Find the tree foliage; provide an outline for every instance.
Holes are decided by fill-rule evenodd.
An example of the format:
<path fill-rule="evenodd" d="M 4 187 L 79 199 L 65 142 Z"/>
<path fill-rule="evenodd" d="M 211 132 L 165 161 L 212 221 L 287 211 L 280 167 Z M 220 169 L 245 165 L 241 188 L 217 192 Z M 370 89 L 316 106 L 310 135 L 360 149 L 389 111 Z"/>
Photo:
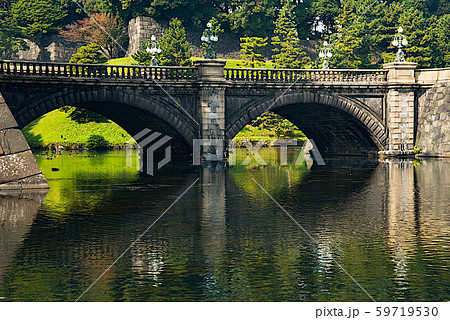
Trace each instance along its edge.
<path fill-rule="evenodd" d="M 274 26 L 271 22 L 275 20 L 276 13 L 275 9 L 279 2 L 275 0 L 262 0 L 258 1 L 250 0 L 232 0 L 230 2 L 231 8 L 228 17 L 231 27 L 231 29 L 245 36 L 256 36 L 261 37 L 274 30 Z"/>
<path fill-rule="evenodd" d="M 147 65 L 147 66 L 151 65 L 151 62 L 152 56 L 150 53 L 146 52 L 147 47 L 151 47 L 151 41 L 149 38 L 147 41 L 143 41 L 141 44 L 141 49 L 143 50 L 139 50 L 132 55 L 132 58 L 136 61 L 138 65 Z M 159 61 L 159 54 L 156 54 L 156 57 Z"/>
<path fill-rule="evenodd" d="M 382 64 L 394 61 L 397 49 L 391 44 L 399 27 L 402 26 L 409 44 L 403 49 L 407 61 L 417 62 L 420 67 L 441 67 L 450 66 L 447 58 L 449 54 L 448 37 L 448 21 L 445 14 L 435 14 L 446 12 L 446 7 L 440 0 L 392 1 L 374 2 L 370 0 L 357 1 L 353 0 L 343 0 L 341 10 L 335 22 L 336 32 L 329 37 L 333 55 L 330 65 L 334 68 L 381 68 Z"/>
<path fill-rule="evenodd" d="M 176 18 L 171 20 L 166 34 L 161 38 L 160 43 L 161 53 L 159 57 L 160 65 L 169 66 L 191 66 L 192 62 L 190 59 L 192 55 L 192 51 L 190 48 L 190 43 L 187 42 L 186 37 L 186 32 L 180 20 Z"/>
<path fill-rule="evenodd" d="M 359 68 L 365 63 L 361 59 L 368 59 L 367 55 L 358 54 L 364 50 L 363 45 L 364 39 L 360 34 L 359 26 L 355 22 L 358 16 L 356 14 L 352 5 L 349 1 L 344 0 L 342 10 L 336 20 L 335 25 L 337 32 L 330 37 L 331 50 L 334 56 L 330 59 L 332 68 Z"/>
<path fill-rule="evenodd" d="M 95 44 L 91 44 L 84 46 L 80 47 L 77 51 L 72 57 L 69 63 L 97 64 L 102 64 L 107 62 L 108 60 L 104 54 L 102 53 L 101 48 L 99 45 Z"/>
<path fill-rule="evenodd" d="M 26 48 L 25 42 L 21 38 L 21 29 L 16 26 L 13 22 L 13 18 L 11 14 L 11 5 L 10 1 L 0 1 L 0 58 L 6 50 L 22 49 Z"/>
<path fill-rule="evenodd" d="M 192 62 L 190 59 L 192 55 L 192 49 L 190 49 L 190 45 L 186 39 L 186 33 L 184 27 L 179 19 L 174 19 L 169 22 L 169 27 L 166 34 L 158 41 L 161 49 L 161 53 L 156 55 L 159 65 L 164 66 L 191 66 Z M 141 65 L 151 65 L 152 54 L 146 52 L 146 48 L 151 46 L 151 41 L 150 39 L 146 42 L 142 42 L 141 47 L 142 50 L 137 51 L 132 57 Z"/>
<path fill-rule="evenodd" d="M 109 142 L 101 135 L 91 135 L 86 143 L 86 147 L 92 150 L 100 150 L 107 149 L 109 145 Z"/>
<path fill-rule="evenodd" d="M 391 61 L 395 58 L 396 49 L 391 44 L 399 26 L 403 28 L 409 44 L 404 50 L 407 60 L 417 62 L 420 67 L 450 67 L 448 33 L 450 4 L 448 0 L 299 0 L 92 0 L 81 0 L 88 13 L 94 16 L 98 15 L 99 24 L 121 45 L 125 46 L 126 42 L 124 27 L 131 18 L 142 15 L 150 16 L 161 22 L 177 18 L 187 27 L 203 26 L 211 19 L 221 25 L 220 29 L 227 33 L 234 33 L 244 38 L 251 37 L 268 37 L 275 46 L 274 56 L 280 67 L 298 67 L 307 65 L 307 59 L 299 50 L 299 39 L 328 40 L 332 46 L 333 57 L 330 61 L 331 68 L 341 67 L 350 68 L 381 68 L 383 63 Z M 70 40 L 82 43 L 97 43 L 108 58 L 115 56 L 121 51 L 112 39 L 71 0 L 0 0 L 0 50 L 16 49 L 24 44 L 19 39 L 45 40 L 47 36 L 57 32 L 62 26 L 69 25 L 62 33 Z"/>
<path fill-rule="evenodd" d="M 257 118 L 257 119 L 252 125 L 255 127 L 257 127 L 275 132 L 276 137 L 280 139 L 291 139 L 296 137 L 295 130 L 299 130 L 293 123 L 279 115 L 271 111 L 269 111 Z"/>
<path fill-rule="evenodd" d="M 10 11 L 13 23 L 21 30 L 23 36 L 32 39 L 39 39 L 58 30 L 61 27 L 57 24 L 67 15 L 66 7 L 60 3 L 50 0 L 18 0 L 12 4 Z"/>
<path fill-rule="evenodd" d="M 242 41 L 240 42 L 241 50 L 241 57 L 244 61 L 244 66 L 248 66 L 252 68 L 256 68 L 261 66 L 265 64 L 263 55 L 261 53 L 261 49 L 267 45 L 268 38 L 254 37 L 244 37 L 239 39 Z"/>
<path fill-rule="evenodd" d="M 274 34 L 276 35 L 272 38 L 273 52 L 276 53 L 272 56 L 273 60 L 277 66 L 285 68 L 300 68 L 304 67 L 310 63 L 310 59 L 300 47 L 300 41 L 296 27 L 297 27 L 293 16 L 294 4 L 293 0 L 280 0 L 283 5 L 275 22 L 275 29 Z"/>
<path fill-rule="evenodd" d="M 127 34 L 123 22 L 116 16 L 105 13 L 96 13 L 89 17 L 82 20 L 75 21 L 69 25 L 64 29 L 60 31 L 60 35 L 69 41 L 79 43 L 93 43 L 99 45 L 102 51 L 108 59 L 115 57 L 122 50 L 127 38 Z"/>

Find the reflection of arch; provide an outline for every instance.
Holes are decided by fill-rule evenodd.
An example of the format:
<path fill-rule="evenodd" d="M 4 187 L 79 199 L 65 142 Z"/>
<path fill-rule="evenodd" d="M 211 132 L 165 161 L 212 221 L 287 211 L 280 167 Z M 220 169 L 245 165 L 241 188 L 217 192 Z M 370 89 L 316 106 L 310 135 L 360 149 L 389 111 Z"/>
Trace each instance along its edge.
<path fill-rule="evenodd" d="M 88 109 L 98 113 L 108 118 L 117 123 L 129 133 L 135 135 L 145 128 L 162 133 L 175 138 L 182 147 L 187 151 L 191 150 L 193 141 L 196 137 L 196 133 L 198 130 L 194 121 L 180 109 L 168 102 L 148 96 L 145 97 L 121 91 L 105 89 L 94 89 L 82 91 L 69 91 L 59 92 L 37 100 L 25 105 L 14 115 L 17 120 L 20 127 L 23 127 L 39 117 L 49 112 L 66 105 L 80 107 Z"/>
<path fill-rule="evenodd" d="M 275 98 L 271 98 L 257 104 L 252 104 L 233 115 L 229 118 L 226 130 L 226 138 L 231 139 L 248 124 L 266 111 L 273 111 L 292 121 L 310 138 L 314 139 L 322 153 L 362 153 L 373 152 L 384 149 L 386 142 L 386 128 L 376 116 L 363 104 L 338 95 L 308 92 L 288 94 Z"/>

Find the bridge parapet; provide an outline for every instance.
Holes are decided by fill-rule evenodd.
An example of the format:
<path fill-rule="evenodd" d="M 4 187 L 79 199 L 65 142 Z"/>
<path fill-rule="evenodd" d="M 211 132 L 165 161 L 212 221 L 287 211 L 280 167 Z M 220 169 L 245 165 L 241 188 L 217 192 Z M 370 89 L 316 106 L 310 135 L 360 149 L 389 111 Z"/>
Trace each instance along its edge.
<path fill-rule="evenodd" d="M 0 61 L 0 75 L 23 76 L 33 76 L 87 78 L 101 78 L 124 79 L 164 80 L 174 80 L 179 79 L 196 81 L 197 77 L 197 68 L 193 67 L 169 67 L 131 66 L 115 65 L 93 64 L 78 64 L 56 63 L 18 61 L 3 61 Z"/>
<path fill-rule="evenodd" d="M 416 83 L 421 84 L 430 84 L 440 82 L 446 82 L 450 81 L 450 68 L 443 68 L 441 69 L 420 69 L 416 70 L 415 75 Z"/>
<path fill-rule="evenodd" d="M 386 83 L 388 70 L 367 69 L 353 70 L 355 69 L 334 69 L 330 70 L 314 69 L 271 69 L 249 68 L 224 68 L 225 80 L 241 81 L 264 82 L 283 82 L 306 81 L 335 82 L 354 83 L 358 82 L 371 83 Z"/>

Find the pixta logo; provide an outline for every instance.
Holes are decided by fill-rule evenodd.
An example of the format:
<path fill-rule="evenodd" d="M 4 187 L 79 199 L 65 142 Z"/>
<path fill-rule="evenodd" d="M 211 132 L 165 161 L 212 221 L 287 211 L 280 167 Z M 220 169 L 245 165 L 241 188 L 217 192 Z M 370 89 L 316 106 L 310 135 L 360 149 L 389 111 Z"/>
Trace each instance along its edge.
<path fill-rule="evenodd" d="M 153 132 L 149 129 L 144 129 L 127 141 L 127 166 L 134 168 L 149 175 L 154 175 L 155 156 L 155 152 L 169 141 L 173 138 L 172 137 L 166 136 L 162 136 L 162 134 L 158 132 Z M 160 169 L 171 161 L 171 147 L 169 144 L 164 151 L 164 158 L 157 163 L 157 169 Z M 136 154 L 135 150 L 138 150 L 139 157 L 135 157 Z"/>

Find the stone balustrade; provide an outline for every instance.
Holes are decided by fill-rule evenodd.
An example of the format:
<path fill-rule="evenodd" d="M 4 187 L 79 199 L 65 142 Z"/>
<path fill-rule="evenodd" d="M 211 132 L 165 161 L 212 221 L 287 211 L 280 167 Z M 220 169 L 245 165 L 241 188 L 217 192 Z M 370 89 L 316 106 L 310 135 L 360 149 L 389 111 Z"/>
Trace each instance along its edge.
<path fill-rule="evenodd" d="M 331 69 L 327 70 L 317 69 L 271 69 L 249 68 L 225 68 L 225 76 L 226 80 L 243 81 L 272 82 L 284 82 L 307 81 L 338 82 L 347 82 L 384 83 L 387 79 L 387 70 L 365 69 L 356 70 L 352 69 Z"/>
<path fill-rule="evenodd" d="M 198 66 L 194 67 L 182 67 L 160 66 L 156 67 L 89 64 L 50 63 L 44 62 L 9 61 L 0 61 L 0 75 L 35 75 L 68 77 L 87 78 L 142 79 L 155 79 L 159 80 L 174 79 L 197 80 Z M 385 83 L 387 79 L 387 70 L 367 69 L 358 70 L 348 69 L 334 69 L 330 70 L 312 69 L 268 69 L 246 68 L 224 68 L 224 79 L 233 81 L 256 82 L 280 82 L 289 83 L 297 81 L 331 82 L 356 83 Z"/>
<path fill-rule="evenodd" d="M 197 76 L 197 69 L 193 67 L 161 67 L 139 66 L 126 66 L 98 64 L 78 64 L 56 63 L 36 62 L 14 61 L 0 61 L 0 75 L 41 76 L 71 77 L 82 78 L 106 78 L 121 79 L 170 80 L 175 79 L 196 80 Z"/>

